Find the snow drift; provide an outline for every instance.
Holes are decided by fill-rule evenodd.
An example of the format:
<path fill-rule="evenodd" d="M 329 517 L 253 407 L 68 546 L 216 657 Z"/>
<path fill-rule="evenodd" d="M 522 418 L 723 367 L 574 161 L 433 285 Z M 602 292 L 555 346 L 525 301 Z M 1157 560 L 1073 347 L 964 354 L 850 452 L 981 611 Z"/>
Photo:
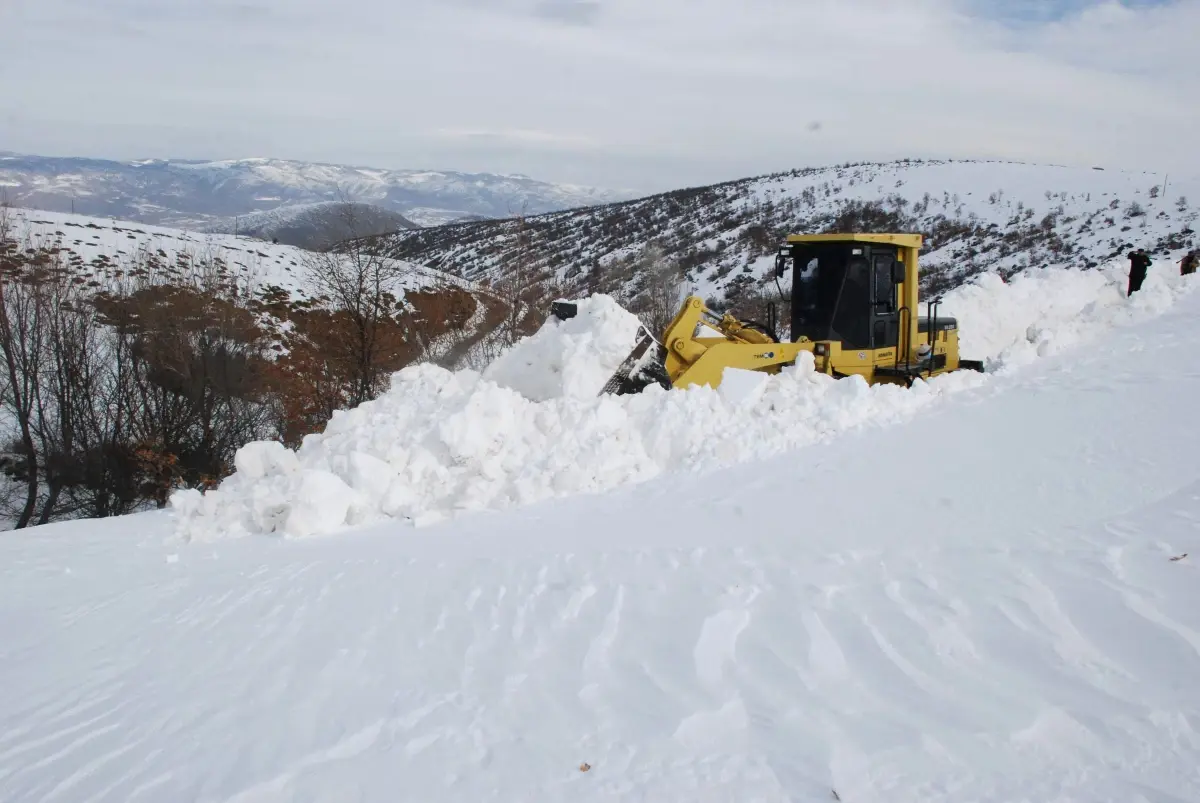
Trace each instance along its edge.
<path fill-rule="evenodd" d="M 951 395 L 984 386 L 1026 364 L 1106 330 L 1166 310 L 1192 283 L 1161 269 L 1152 273 L 1140 293 L 1127 300 L 1120 265 L 1097 271 L 1032 270 L 1007 282 L 988 274 L 946 295 L 941 312 L 959 317 L 964 357 L 986 359 L 990 374 L 963 372 L 916 383 L 912 388 L 869 386 L 858 377 L 837 381 L 815 372 L 808 354 L 777 376 L 730 371 L 720 387 L 668 392 L 654 386 L 633 397 L 595 396 L 631 346 L 639 321 L 605 295 L 581 300 L 577 317 L 563 323 L 551 318 L 539 332 L 520 342 L 482 372 L 451 372 L 429 364 L 411 366 L 393 375 L 391 389 L 380 398 L 334 416 L 323 433 L 308 436 L 295 453 L 274 442 L 249 443 L 238 452 L 235 472 L 213 491 L 178 491 L 171 500 L 181 538 L 202 540 L 258 534 L 315 535 L 384 520 L 406 520 L 419 526 L 470 511 L 507 508 L 567 495 L 600 492 L 669 472 L 706 470 L 776 454 L 853 430 L 899 422 Z"/>

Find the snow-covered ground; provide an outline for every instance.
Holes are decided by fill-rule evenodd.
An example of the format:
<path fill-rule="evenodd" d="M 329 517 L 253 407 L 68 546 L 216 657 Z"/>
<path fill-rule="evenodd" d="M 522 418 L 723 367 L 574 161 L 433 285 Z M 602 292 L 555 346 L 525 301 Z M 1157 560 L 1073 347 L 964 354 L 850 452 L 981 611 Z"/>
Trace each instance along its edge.
<path fill-rule="evenodd" d="M 982 318 L 974 347 L 1001 356 L 1002 371 L 949 394 L 930 386 L 907 395 L 937 401 L 865 426 L 834 426 L 735 463 L 663 476 L 599 494 L 552 499 L 417 529 L 387 521 L 330 537 L 181 541 L 171 512 L 49 526 L 0 538 L 0 801 L 610 801 L 1081 802 L 1160 803 L 1200 800 L 1200 471 L 1196 467 L 1200 295 L 1195 280 L 1158 272 L 1130 302 L 1092 275 L 958 297 L 963 333 Z M 805 379 L 806 389 L 852 418 L 886 414 L 881 401 L 848 382 L 824 388 Z M 691 432 L 674 423 L 647 454 L 694 444 L 741 442 L 715 418 L 696 418 Z M 479 399 L 473 417 L 487 430 L 496 391 Z M 562 432 L 538 448 L 564 448 Z M 678 393 L 676 405 L 705 407 Z"/>
<path fill-rule="evenodd" d="M 13 236 L 30 239 L 34 244 L 60 247 L 70 260 L 74 256 L 76 269 L 103 282 L 156 258 L 163 266 L 221 260 L 232 275 L 252 290 L 273 286 L 284 288 L 296 299 L 312 297 L 306 277 L 306 260 L 313 259 L 313 254 L 295 247 L 229 234 L 198 232 L 111 219 L 19 208 L 6 209 Z M 469 287 L 474 285 L 455 276 L 406 262 L 403 267 L 405 289 L 417 289 L 438 285 Z"/>

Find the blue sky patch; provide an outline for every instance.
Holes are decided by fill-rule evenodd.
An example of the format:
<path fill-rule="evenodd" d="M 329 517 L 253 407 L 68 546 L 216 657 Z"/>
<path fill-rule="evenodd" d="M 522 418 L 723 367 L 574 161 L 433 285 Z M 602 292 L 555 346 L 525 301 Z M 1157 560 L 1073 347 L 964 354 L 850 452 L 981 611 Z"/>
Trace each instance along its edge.
<path fill-rule="evenodd" d="M 1081 12 L 1090 7 L 1100 5 L 1106 0 L 970 0 L 970 4 L 986 16 L 1021 23 L 1054 22 Z M 1177 0 L 1121 0 L 1121 4 L 1132 9 L 1142 9 L 1170 5 Z"/>

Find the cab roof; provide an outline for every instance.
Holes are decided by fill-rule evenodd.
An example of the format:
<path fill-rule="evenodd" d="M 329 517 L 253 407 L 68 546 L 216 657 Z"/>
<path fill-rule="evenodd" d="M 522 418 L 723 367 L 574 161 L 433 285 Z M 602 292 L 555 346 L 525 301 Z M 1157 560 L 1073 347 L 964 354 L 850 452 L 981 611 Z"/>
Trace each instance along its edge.
<path fill-rule="evenodd" d="M 915 248 L 921 248 L 923 241 L 923 235 L 907 233 L 834 233 L 832 234 L 793 234 L 787 236 L 787 243 L 821 243 L 854 242 L 897 245 L 902 247 Z"/>

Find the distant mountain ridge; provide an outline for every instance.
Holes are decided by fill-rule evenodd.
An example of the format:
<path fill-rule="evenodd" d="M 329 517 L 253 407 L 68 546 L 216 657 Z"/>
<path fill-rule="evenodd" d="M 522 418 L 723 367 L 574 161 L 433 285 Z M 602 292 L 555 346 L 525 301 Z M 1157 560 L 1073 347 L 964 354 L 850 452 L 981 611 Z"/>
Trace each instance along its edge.
<path fill-rule="evenodd" d="M 464 219 L 499 218 L 519 213 L 536 214 L 626 199 L 626 194 L 602 189 L 538 181 L 527 176 L 431 170 L 393 170 L 277 159 L 241 159 L 218 161 L 178 160 L 147 160 L 121 161 L 75 157 L 49 157 L 0 151 L 0 199 L 16 206 L 123 219 L 155 225 L 200 229 L 232 225 L 234 218 L 291 206 L 346 201 L 370 204 L 424 226 Z"/>

